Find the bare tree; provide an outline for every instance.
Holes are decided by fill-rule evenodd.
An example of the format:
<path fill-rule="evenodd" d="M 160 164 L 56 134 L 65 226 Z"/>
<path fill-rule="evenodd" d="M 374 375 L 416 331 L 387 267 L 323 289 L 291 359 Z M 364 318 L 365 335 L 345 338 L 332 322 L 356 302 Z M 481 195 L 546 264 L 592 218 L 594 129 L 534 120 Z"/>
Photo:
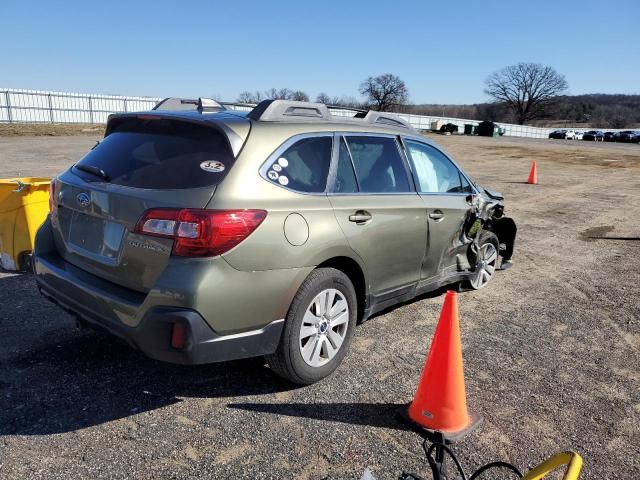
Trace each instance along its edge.
<path fill-rule="evenodd" d="M 272 88 L 268 90 L 265 90 L 264 93 L 264 97 L 267 99 L 277 99 L 278 97 L 279 92 L 278 91 L 276 88 Z"/>
<path fill-rule="evenodd" d="M 258 90 L 254 93 L 247 91 L 242 91 L 239 95 L 236 102 L 243 103 L 250 103 L 248 104 L 259 103 L 263 99 L 262 95 Z"/>
<path fill-rule="evenodd" d="M 513 112 L 517 123 L 522 125 L 527 121 L 537 119 L 545 116 L 560 94 L 567 90 L 568 86 L 564 76 L 551 67 L 533 63 L 519 63 L 519 64 L 506 67 L 490 75 L 485 82 L 486 87 L 485 92 L 497 102 L 501 102 L 507 104 Z"/>
<path fill-rule="evenodd" d="M 359 88 L 359 92 L 366 97 L 368 102 L 378 111 L 387 111 L 392 108 L 406 104 L 409 96 L 407 87 L 404 82 L 399 77 L 392 74 L 384 74 L 374 77 L 370 76 L 366 80 L 362 82 Z"/>
<path fill-rule="evenodd" d="M 316 98 L 316 102 L 318 103 L 322 103 L 326 105 L 332 105 L 332 102 L 330 96 L 325 93 L 319 93 Z"/>
<path fill-rule="evenodd" d="M 293 91 L 287 88 L 281 88 L 278 92 L 276 96 L 274 97 L 275 99 L 290 100 L 293 94 Z"/>
<path fill-rule="evenodd" d="M 300 90 L 293 91 L 293 90 L 286 88 L 277 89 L 272 87 L 271 89 L 264 91 L 264 98 L 269 99 L 292 100 L 305 101 L 309 101 L 309 96 L 304 92 Z"/>
<path fill-rule="evenodd" d="M 309 101 L 309 97 L 305 92 L 298 90 L 293 92 L 290 98 L 292 100 L 308 102 Z"/>

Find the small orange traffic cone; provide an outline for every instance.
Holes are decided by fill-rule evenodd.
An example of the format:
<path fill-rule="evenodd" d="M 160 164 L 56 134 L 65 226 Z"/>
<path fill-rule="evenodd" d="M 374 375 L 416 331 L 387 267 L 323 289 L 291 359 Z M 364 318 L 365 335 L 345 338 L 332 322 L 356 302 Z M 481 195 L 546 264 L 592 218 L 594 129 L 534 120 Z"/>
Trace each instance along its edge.
<path fill-rule="evenodd" d="M 467 409 L 462 358 L 462 353 L 456 291 L 447 291 L 442 310 L 414 399 L 409 408 L 408 413 L 410 419 L 421 427 L 427 433 L 439 433 L 452 441 L 462 436 L 478 424 L 481 418 L 469 414 Z"/>
<path fill-rule="evenodd" d="M 537 184 L 537 166 L 536 161 L 533 161 L 532 163 L 530 172 L 527 183 L 530 184 Z"/>

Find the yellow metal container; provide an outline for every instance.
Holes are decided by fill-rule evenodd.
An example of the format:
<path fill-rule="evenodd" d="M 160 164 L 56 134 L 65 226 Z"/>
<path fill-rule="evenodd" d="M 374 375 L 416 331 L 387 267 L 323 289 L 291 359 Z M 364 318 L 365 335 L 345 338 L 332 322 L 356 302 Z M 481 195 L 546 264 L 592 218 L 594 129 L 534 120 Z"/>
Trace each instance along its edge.
<path fill-rule="evenodd" d="M 0 179 L 0 266 L 6 270 L 15 270 L 24 269 L 28 262 L 28 255 L 33 249 L 36 231 L 44 221 L 49 211 L 49 197 L 50 179 L 35 177 Z"/>

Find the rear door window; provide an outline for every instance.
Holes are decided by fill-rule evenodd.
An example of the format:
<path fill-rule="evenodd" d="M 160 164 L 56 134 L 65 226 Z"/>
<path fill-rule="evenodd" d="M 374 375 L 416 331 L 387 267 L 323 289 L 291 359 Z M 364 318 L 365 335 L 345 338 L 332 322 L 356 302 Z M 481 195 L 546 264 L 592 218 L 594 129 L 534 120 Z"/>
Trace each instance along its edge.
<path fill-rule="evenodd" d="M 296 191 L 308 193 L 320 193 L 325 191 L 331 161 L 333 141 L 333 136 L 306 137 L 295 142 L 267 166 L 266 178 L 275 183 Z"/>
<path fill-rule="evenodd" d="M 107 176 L 110 183 L 130 187 L 149 189 L 180 189 L 213 186 L 220 183 L 234 163 L 235 159 L 225 135 L 210 127 L 182 121 L 162 119 L 143 119 L 132 117 L 117 120 L 110 133 L 75 166 L 81 165 L 102 170 Z M 74 173 L 90 181 L 99 178 L 78 168 L 73 168 Z"/>
<path fill-rule="evenodd" d="M 394 138 L 386 137 L 362 136 L 346 136 L 346 141 L 350 152 L 361 193 L 396 193 L 411 192 L 405 165 L 398 148 L 397 142 Z"/>

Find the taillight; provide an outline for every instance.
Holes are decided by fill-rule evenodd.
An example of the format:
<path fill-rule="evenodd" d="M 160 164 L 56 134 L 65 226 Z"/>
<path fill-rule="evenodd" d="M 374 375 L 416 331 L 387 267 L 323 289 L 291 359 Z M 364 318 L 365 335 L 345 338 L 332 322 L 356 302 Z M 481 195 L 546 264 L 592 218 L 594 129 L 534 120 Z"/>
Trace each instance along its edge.
<path fill-rule="evenodd" d="M 57 198 L 56 200 L 58 182 L 55 178 L 50 182 L 49 195 L 49 208 L 52 216 L 55 216 L 57 213 Z"/>
<path fill-rule="evenodd" d="M 177 256 L 198 257 L 216 256 L 225 253 L 237 245 L 250 235 L 262 222 L 268 213 L 263 210 L 232 210 L 174 209 L 153 209 L 145 212 L 137 224 L 135 229 L 136 233 L 174 239 L 172 254 Z"/>

